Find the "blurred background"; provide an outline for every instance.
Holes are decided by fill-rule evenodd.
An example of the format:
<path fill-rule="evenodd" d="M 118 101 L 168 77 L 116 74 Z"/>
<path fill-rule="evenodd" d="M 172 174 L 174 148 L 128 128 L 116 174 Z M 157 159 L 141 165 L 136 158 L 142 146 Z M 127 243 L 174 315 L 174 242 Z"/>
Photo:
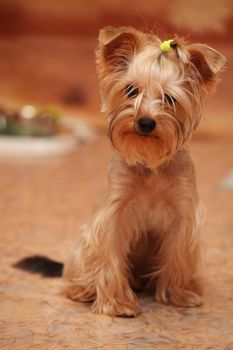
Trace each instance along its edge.
<path fill-rule="evenodd" d="M 54 105 L 63 113 L 86 119 L 99 128 L 105 128 L 105 118 L 99 115 L 99 94 L 95 70 L 95 52 L 99 29 L 106 25 L 118 26 L 123 25 L 131 25 L 143 30 L 153 30 L 163 39 L 170 37 L 175 33 L 186 37 L 191 41 L 197 41 L 209 44 L 227 56 L 228 61 L 226 71 L 221 75 L 225 83 L 220 85 L 218 92 L 208 105 L 207 117 L 199 130 L 212 135 L 232 136 L 232 112 L 231 83 L 233 79 L 232 60 L 233 53 L 231 44 L 233 32 L 233 4 L 231 0 L 212 0 L 211 2 L 199 0 L 181 0 L 167 1 L 149 0 L 145 1 L 139 0 L 130 1 L 118 0 L 92 0 L 88 1 L 80 0 L 42 0 L 38 1 L 22 0 L 1 0 L 0 5 L 0 107 L 14 107 L 18 108 L 25 104 L 33 104 L 37 106 Z"/>
<path fill-rule="evenodd" d="M 1 259 L 0 270 L 0 346 L 1 350 L 50 349 L 155 349 L 232 349 L 233 309 L 232 297 L 233 293 L 233 127 L 233 68 L 232 64 L 233 54 L 232 40 L 233 34 L 233 0 L 74 0 L 0 0 L 0 255 Z M 227 57 L 226 67 L 221 75 L 217 93 L 209 97 L 202 121 L 191 142 L 192 154 L 197 171 L 197 180 L 200 197 L 207 209 L 206 222 L 203 232 L 204 249 L 206 260 L 206 284 L 208 289 L 203 308 L 186 310 L 156 304 L 152 299 L 140 297 L 143 314 L 134 320 L 102 318 L 91 314 L 91 304 L 70 303 L 60 292 L 62 283 L 60 279 L 45 279 L 11 268 L 15 262 L 26 256 L 39 254 L 63 261 L 76 240 L 81 225 L 89 220 L 91 212 L 96 208 L 106 189 L 110 147 L 106 135 L 106 119 L 100 112 L 99 91 L 95 68 L 95 53 L 99 29 L 106 25 L 130 25 L 143 30 L 153 30 L 163 40 L 172 37 L 174 33 L 185 37 L 191 42 L 202 42 L 214 47 Z"/>

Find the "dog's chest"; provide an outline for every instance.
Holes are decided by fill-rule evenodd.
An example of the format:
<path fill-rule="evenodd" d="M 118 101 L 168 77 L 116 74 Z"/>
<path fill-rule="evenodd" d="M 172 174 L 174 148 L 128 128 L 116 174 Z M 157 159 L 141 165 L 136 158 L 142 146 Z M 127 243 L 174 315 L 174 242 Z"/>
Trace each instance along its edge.
<path fill-rule="evenodd" d="M 171 176 L 165 176 L 161 173 L 155 172 L 145 183 L 142 189 L 141 194 L 145 199 L 139 203 L 144 203 L 144 208 L 140 208 L 143 210 L 144 209 L 145 220 L 146 226 L 148 231 L 160 230 L 167 227 L 174 219 L 178 203 L 176 203 L 177 184 Z"/>

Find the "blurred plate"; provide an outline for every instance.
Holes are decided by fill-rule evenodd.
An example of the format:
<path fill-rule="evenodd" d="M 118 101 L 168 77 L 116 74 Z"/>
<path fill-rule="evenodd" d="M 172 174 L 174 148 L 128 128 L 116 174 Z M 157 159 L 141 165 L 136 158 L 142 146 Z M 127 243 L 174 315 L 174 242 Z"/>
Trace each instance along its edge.
<path fill-rule="evenodd" d="M 44 157 L 63 156 L 75 151 L 80 143 L 88 143 L 92 142 L 95 138 L 95 132 L 90 128 L 88 124 L 82 120 L 78 118 L 70 117 L 67 116 L 62 118 L 61 123 L 61 129 L 64 129 L 61 133 L 54 136 L 42 137 L 37 137 L 23 136 L 19 137 L 0 135 L 0 157 Z"/>
<path fill-rule="evenodd" d="M 64 135 L 60 135 L 43 138 L 28 137 L 24 137 L 0 136 L 0 156 L 9 157 L 43 157 L 62 156 L 70 153 L 74 151 L 79 143 L 77 138 L 75 134 L 66 134 Z"/>

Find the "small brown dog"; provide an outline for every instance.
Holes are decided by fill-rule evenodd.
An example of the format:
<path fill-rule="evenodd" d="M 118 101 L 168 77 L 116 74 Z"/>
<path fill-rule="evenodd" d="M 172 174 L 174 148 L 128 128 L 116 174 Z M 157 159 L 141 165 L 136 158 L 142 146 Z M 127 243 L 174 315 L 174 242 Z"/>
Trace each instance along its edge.
<path fill-rule="evenodd" d="M 83 230 L 76 248 L 69 256 L 64 268 L 63 274 L 67 282 L 66 293 L 71 299 L 81 301 L 94 301 L 93 308 L 94 312 L 120 316 L 136 316 L 140 311 L 134 291 L 148 288 L 153 292 L 157 301 L 186 307 L 199 306 L 202 302 L 202 263 L 199 238 L 200 230 L 203 220 L 203 210 L 198 198 L 193 164 L 186 143 L 200 122 L 202 106 L 205 95 L 213 90 L 217 80 L 216 75 L 223 68 L 225 60 L 223 56 L 213 49 L 205 45 L 197 44 L 192 45 L 177 37 L 161 43 L 157 36 L 141 32 L 129 27 L 114 28 L 108 27 L 100 31 L 97 62 L 103 109 L 107 114 L 109 125 L 109 137 L 114 151 L 110 167 L 110 184 L 104 203 Z M 43 265 L 46 259 L 38 257 L 24 259 L 15 266 L 41 272 L 36 262 Z M 53 263 L 47 258 L 47 272 L 43 275 L 60 275 L 64 266 L 57 263 L 53 272 Z M 35 263 L 33 268 L 27 268 L 31 263 Z"/>
<path fill-rule="evenodd" d="M 84 229 L 76 248 L 69 256 L 64 268 L 64 276 L 67 281 L 67 294 L 72 300 L 87 301 L 94 300 L 93 312 L 113 315 L 136 316 L 140 311 L 134 291 L 139 288 L 151 288 L 157 301 L 186 307 L 199 306 L 202 302 L 202 264 L 199 239 L 200 229 L 203 219 L 203 210 L 198 198 L 193 164 L 188 150 L 185 145 L 200 122 L 203 100 L 206 94 L 212 91 L 216 84 L 216 75 L 223 68 L 225 60 L 223 56 L 213 49 L 205 45 L 197 44 L 190 45 L 178 38 L 161 43 L 157 36 L 141 32 L 129 27 L 114 28 L 106 27 L 100 33 L 97 54 L 97 68 L 99 76 L 103 109 L 107 114 L 109 125 L 109 136 L 114 152 L 110 165 L 110 179 L 109 188 L 103 205 Z"/>

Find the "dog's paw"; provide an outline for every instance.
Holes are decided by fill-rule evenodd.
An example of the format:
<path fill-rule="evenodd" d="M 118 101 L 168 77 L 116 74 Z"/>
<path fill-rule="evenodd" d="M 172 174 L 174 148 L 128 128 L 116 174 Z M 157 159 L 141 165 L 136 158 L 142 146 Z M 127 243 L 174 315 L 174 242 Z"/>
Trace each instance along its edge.
<path fill-rule="evenodd" d="M 168 299 L 170 303 L 176 306 L 185 307 L 197 307 L 202 305 L 203 304 L 202 299 L 202 297 L 196 293 L 187 290 L 183 290 L 176 294 L 171 293 Z"/>
<path fill-rule="evenodd" d="M 85 288 L 81 286 L 73 284 L 74 285 L 70 284 L 71 285 L 67 285 L 63 290 L 63 294 L 67 296 L 70 299 L 74 301 L 85 302 L 87 302 L 95 300 L 96 295 L 94 289 L 91 289 Z"/>
<path fill-rule="evenodd" d="M 112 301 L 99 302 L 98 300 L 95 301 L 92 307 L 93 312 L 97 314 L 103 314 L 111 316 L 128 317 L 134 317 L 140 314 L 140 309 L 137 303 L 138 302 L 133 303 L 131 302 L 129 303 L 116 301 L 114 298 Z"/>
<path fill-rule="evenodd" d="M 183 290 L 174 292 L 170 290 L 169 290 L 165 292 L 167 293 L 161 294 L 156 294 L 156 298 L 155 296 L 156 301 L 166 304 L 170 304 L 181 307 L 197 307 L 202 305 L 203 304 L 202 297 L 198 294 L 194 292 L 187 290 Z"/>

